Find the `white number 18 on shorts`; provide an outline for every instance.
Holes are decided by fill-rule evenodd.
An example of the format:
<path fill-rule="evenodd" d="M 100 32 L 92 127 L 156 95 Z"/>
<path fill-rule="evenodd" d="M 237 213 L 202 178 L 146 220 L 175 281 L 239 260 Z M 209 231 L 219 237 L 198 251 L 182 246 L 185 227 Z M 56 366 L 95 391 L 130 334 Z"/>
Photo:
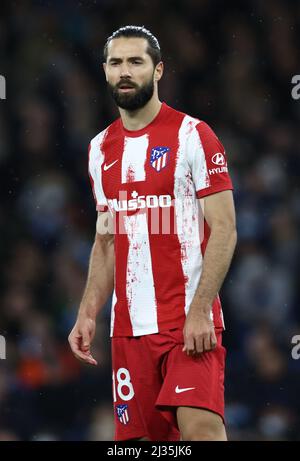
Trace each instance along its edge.
<path fill-rule="evenodd" d="M 112 375 L 113 389 L 113 398 L 115 403 L 117 400 L 117 393 L 121 400 L 127 401 L 131 400 L 134 396 L 134 391 L 130 376 L 129 370 L 125 368 L 118 368 L 116 375 L 114 370 Z M 123 390 L 127 389 L 125 393 L 124 394 Z"/>

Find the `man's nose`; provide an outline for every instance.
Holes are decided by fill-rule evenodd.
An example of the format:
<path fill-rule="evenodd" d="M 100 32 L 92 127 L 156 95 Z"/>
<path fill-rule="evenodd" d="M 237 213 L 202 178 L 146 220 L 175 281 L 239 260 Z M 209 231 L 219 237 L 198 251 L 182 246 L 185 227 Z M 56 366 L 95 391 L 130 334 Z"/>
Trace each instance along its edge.
<path fill-rule="evenodd" d="M 121 71 L 120 76 L 120 77 L 124 78 L 127 77 L 131 77 L 131 73 L 129 69 L 128 64 L 124 63 L 122 63 L 120 71 Z"/>

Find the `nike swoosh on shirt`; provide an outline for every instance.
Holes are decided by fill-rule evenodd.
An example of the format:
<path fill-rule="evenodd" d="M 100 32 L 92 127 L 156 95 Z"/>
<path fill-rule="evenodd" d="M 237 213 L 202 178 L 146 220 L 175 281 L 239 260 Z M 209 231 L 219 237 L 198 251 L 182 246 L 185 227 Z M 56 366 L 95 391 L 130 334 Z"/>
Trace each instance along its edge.
<path fill-rule="evenodd" d="M 184 388 L 180 389 L 178 386 L 178 384 L 175 389 L 175 392 L 178 393 L 184 392 L 195 389 L 195 387 L 188 388 Z"/>
<path fill-rule="evenodd" d="M 110 168 L 117 162 L 118 162 L 118 159 L 116 160 L 110 164 L 108 165 L 104 164 L 104 171 L 106 171 Z"/>

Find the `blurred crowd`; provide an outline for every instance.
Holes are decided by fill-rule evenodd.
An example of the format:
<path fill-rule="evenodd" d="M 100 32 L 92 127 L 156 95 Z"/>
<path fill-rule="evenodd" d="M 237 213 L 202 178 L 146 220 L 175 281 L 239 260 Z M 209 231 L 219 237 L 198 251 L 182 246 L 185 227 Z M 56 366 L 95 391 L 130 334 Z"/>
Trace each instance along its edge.
<path fill-rule="evenodd" d="M 299 289 L 300 251 L 299 245 L 300 209 L 299 173 L 300 169 L 299 140 L 300 103 L 291 96 L 291 76 L 300 74 L 299 61 L 300 2 L 290 0 L 227 2 L 219 0 L 144 0 L 46 1 L 23 0 L 16 2 L 0 2 L 0 74 L 6 76 L 7 100 L 0 100 L 0 232 L 0 334 L 6 338 L 6 360 L 0 360 L 0 440 L 111 440 L 113 436 L 109 326 L 110 306 L 109 301 L 99 319 L 93 352 L 100 365 L 92 368 L 74 360 L 66 340 L 74 323 L 85 284 L 90 251 L 94 240 L 96 213 L 87 172 L 87 149 L 90 139 L 119 116 L 107 91 L 102 69 L 102 50 L 106 37 L 119 27 L 128 24 L 144 25 L 159 37 L 166 73 L 160 84 L 160 99 L 177 109 L 204 120 L 213 127 L 225 146 L 235 189 L 234 194 L 237 214 L 238 244 L 232 265 L 221 293 L 226 327 L 224 342 L 227 349 L 226 396 L 226 416 L 228 436 L 232 440 L 300 440 L 300 400 L 297 395 L 300 383 L 300 362 L 291 357 L 291 337 L 300 333 Z"/>

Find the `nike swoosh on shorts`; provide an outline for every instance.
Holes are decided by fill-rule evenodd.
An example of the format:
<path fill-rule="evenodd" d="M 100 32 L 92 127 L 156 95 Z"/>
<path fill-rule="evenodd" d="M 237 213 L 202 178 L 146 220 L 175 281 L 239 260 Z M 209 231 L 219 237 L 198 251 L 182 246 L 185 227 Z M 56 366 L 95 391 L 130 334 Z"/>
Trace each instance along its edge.
<path fill-rule="evenodd" d="M 175 389 L 175 393 L 179 393 L 184 392 L 195 389 L 195 387 L 188 388 L 184 388 L 180 389 L 178 386 L 178 384 Z"/>

